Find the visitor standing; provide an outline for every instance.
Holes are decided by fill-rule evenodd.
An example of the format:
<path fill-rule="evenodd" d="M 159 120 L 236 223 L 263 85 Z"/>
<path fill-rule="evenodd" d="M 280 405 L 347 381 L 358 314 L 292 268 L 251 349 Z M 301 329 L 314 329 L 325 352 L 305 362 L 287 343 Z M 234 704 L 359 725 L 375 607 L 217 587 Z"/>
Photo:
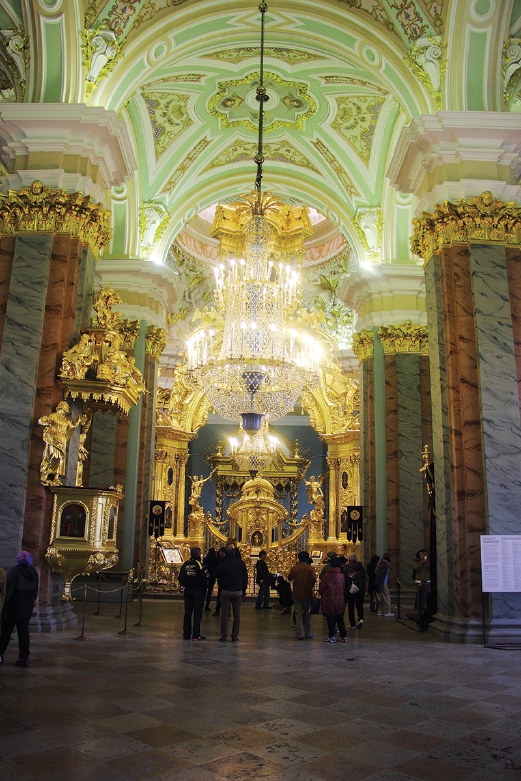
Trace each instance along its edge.
<path fill-rule="evenodd" d="M 218 589 L 216 605 L 215 611 L 213 614 L 214 617 L 219 617 L 221 608 L 221 589 L 218 584 Z M 219 549 L 217 553 L 217 565 L 224 559 L 226 554 L 226 550 L 224 546 Z"/>
<path fill-rule="evenodd" d="M 350 628 L 355 628 L 362 629 L 364 621 L 364 609 L 363 605 L 366 591 L 366 572 L 362 563 L 358 561 L 356 553 L 350 553 L 344 572 L 346 579 L 346 593 Z M 358 621 L 355 625 L 355 605 L 358 617 Z"/>
<path fill-rule="evenodd" d="M 288 575 L 288 580 L 293 582 L 293 592 L 295 619 L 297 635 L 298 640 L 302 640 L 314 637 L 311 628 L 312 617 L 311 610 L 311 605 L 313 598 L 313 589 L 316 582 L 316 576 L 310 563 L 310 558 L 306 551 L 301 551 L 298 555 L 298 563 L 291 568 Z"/>
<path fill-rule="evenodd" d="M 346 580 L 341 568 L 341 563 L 337 557 L 336 559 L 331 559 L 330 566 L 323 575 L 319 585 L 319 592 L 321 596 L 321 610 L 326 619 L 328 627 L 328 635 L 327 642 L 335 643 L 336 639 L 335 634 L 337 625 L 339 630 L 341 641 L 346 642 L 347 634 L 344 622 Z"/>
<path fill-rule="evenodd" d="M 216 570 L 216 575 L 221 594 L 221 605 L 220 642 L 226 642 L 228 634 L 228 623 L 230 604 L 233 611 L 233 622 L 231 634 L 232 642 L 239 642 L 240 615 L 242 600 L 246 594 L 248 581 L 248 574 L 244 562 L 235 555 L 234 547 L 231 543 L 225 547 L 225 558 L 218 563 Z"/>
<path fill-rule="evenodd" d="M 198 547 L 192 547 L 190 551 L 190 559 L 182 565 L 179 576 L 179 583 L 184 589 L 184 611 L 183 634 L 184 639 L 196 641 L 206 640 L 206 637 L 200 634 L 200 626 L 203 610 L 204 600 L 207 588 L 208 578 L 207 570 L 203 566 L 201 562 L 202 550 Z"/>
<path fill-rule="evenodd" d="M 380 560 L 380 556 L 374 555 L 371 559 L 366 569 L 368 580 L 368 584 L 367 588 L 370 600 L 370 612 L 377 612 L 377 603 L 378 601 L 375 586 L 376 569 Z"/>
<path fill-rule="evenodd" d="M 428 561 L 428 553 L 426 549 L 422 549 L 416 554 L 413 572 L 413 577 L 417 587 L 415 603 L 415 608 L 419 613 L 419 619 L 418 623 L 420 631 L 426 631 L 431 620 L 431 616 L 428 611 L 431 588 L 431 582 L 430 569 Z"/>
<path fill-rule="evenodd" d="M 19 652 L 19 658 L 16 663 L 17 666 L 27 668 L 30 651 L 29 624 L 38 592 L 39 578 L 34 568 L 31 554 L 23 550 L 18 553 L 16 566 L 9 571 L 6 578 L 5 601 L 2 613 L 0 637 L 0 664 L 2 664 L 5 651 L 10 641 L 13 630 L 16 626 L 18 636 Z"/>
<path fill-rule="evenodd" d="M 379 616 L 383 615 L 387 617 L 391 617 L 395 615 L 391 610 L 391 601 L 388 584 L 389 580 L 390 563 L 391 559 L 390 553 L 386 552 L 383 556 L 376 569 L 375 586 L 378 591 L 378 610 L 377 615 Z M 386 610 L 382 611 L 382 598 L 385 603 Z"/>
<path fill-rule="evenodd" d="M 215 548 L 211 547 L 207 553 L 203 560 L 203 565 L 206 569 L 208 573 L 208 581 L 205 610 L 210 611 L 210 604 L 216 580 L 215 571 L 218 561 L 217 554 Z"/>
<path fill-rule="evenodd" d="M 271 578 L 266 561 L 267 553 L 265 550 L 261 550 L 255 566 L 256 574 L 256 583 L 259 587 L 255 608 L 256 610 L 265 609 L 272 609 L 269 605 L 270 595 L 270 584 Z"/>

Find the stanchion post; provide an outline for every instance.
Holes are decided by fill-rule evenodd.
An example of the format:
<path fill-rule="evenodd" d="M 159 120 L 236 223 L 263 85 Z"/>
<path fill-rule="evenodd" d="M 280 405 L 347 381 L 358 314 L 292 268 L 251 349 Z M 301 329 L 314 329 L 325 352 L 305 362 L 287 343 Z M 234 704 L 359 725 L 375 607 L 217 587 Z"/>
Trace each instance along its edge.
<path fill-rule="evenodd" d="M 125 587 L 125 608 L 124 623 L 124 629 L 117 634 L 121 635 L 131 635 L 132 633 L 127 630 L 128 606 L 128 588 L 129 576 L 127 575 Z M 123 588 L 121 593 L 123 594 Z"/>
<path fill-rule="evenodd" d="M 140 627 L 144 626 L 142 619 L 143 597 L 144 581 L 141 577 L 139 588 L 139 621 L 134 626 Z"/>
<path fill-rule="evenodd" d="M 397 580 L 397 620 L 402 618 L 401 617 L 400 611 L 401 605 L 401 584 L 399 580 Z"/>
<path fill-rule="evenodd" d="M 119 614 L 114 618 L 119 619 L 123 618 L 123 592 L 124 588 L 123 583 L 123 576 L 121 581 L 122 585 L 120 592 L 120 610 Z"/>
<path fill-rule="evenodd" d="M 97 609 L 95 613 L 93 615 L 97 616 L 101 615 L 100 608 L 101 585 L 101 573 L 102 572 L 98 573 L 99 578 L 98 581 L 98 592 Z"/>
<path fill-rule="evenodd" d="M 84 632 L 85 622 L 86 595 L 87 590 L 87 586 L 88 585 L 84 584 L 83 589 L 84 592 L 83 597 L 82 621 L 81 635 L 74 639 L 77 641 L 87 641 L 89 638 L 85 636 Z"/>

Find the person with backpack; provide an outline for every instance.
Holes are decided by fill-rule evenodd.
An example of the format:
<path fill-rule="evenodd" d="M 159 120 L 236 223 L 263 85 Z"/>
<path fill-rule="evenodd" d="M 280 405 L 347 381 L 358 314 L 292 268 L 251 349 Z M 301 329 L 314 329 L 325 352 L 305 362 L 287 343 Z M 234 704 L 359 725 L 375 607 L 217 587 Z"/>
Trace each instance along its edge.
<path fill-rule="evenodd" d="M 366 572 L 362 563 L 358 561 L 356 553 L 351 553 L 348 558 L 348 562 L 344 570 L 346 582 L 346 595 L 350 628 L 362 629 L 364 621 L 364 610 L 363 606 L 366 588 Z M 355 625 L 355 605 L 357 611 L 358 621 Z"/>
<path fill-rule="evenodd" d="M 255 566 L 256 574 L 256 583 L 259 587 L 259 590 L 255 607 L 256 610 L 265 609 L 272 609 L 269 605 L 270 595 L 271 576 L 266 561 L 267 553 L 265 550 L 261 550 Z"/>

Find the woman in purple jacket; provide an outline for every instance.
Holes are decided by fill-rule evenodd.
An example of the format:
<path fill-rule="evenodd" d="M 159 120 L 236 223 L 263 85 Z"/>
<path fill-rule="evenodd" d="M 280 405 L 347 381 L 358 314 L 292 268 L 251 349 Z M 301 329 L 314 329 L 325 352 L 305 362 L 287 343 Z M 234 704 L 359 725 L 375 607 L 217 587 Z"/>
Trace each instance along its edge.
<path fill-rule="evenodd" d="M 321 610 L 326 619 L 328 627 L 328 635 L 327 642 L 336 643 L 336 625 L 338 625 L 340 635 L 342 642 L 346 642 L 347 634 L 344 622 L 345 600 L 345 589 L 346 583 L 344 574 L 341 568 L 341 563 L 338 558 L 331 560 L 331 565 L 323 575 L 319 585 L 319 592 L 321 596 Z"/>

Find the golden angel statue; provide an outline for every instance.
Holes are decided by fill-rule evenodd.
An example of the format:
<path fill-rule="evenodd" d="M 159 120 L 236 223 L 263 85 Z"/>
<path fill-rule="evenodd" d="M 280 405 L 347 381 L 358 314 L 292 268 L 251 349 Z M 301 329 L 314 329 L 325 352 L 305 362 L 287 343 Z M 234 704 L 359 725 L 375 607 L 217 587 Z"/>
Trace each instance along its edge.
<path fill-rule="evenodd" d="M 67 444 L 77 426 L 86 422 L 86 418 L 83 414 L 74 423 L 70 418 L 70 409 L 68 403 L 63 401 L 57 404 L 55 412 L 39 419 L 39 424 L 44 426 L 43 439 L 45 443 L 40 469 L 42 485 L 53 486 L 58 486 L 62 485 L 60 477 L 65 475 L 65 464 Z"/>
<path fill-rule="evenodd" d="M 314 504 L 321 503 L 317 501 L 323 498 L 324 495 L 321 486 L 323 481 L 327 474 L 326 472 L 317 479 L 313 476 L 311 476 L 309 481 L 304 481 L 306 486 L 306 491 L 309 504 L 316 505 Z"/>
<path fill-rule="evenodd" d="M 205 480 L 202 475 L 199 477 L 196 475 L 192 476 L 188 475 L 192 483 L 191 495 L 188 503 L 192 506 L 198 506 L 203 484 L 211 479 L 217 468 L 215 468 Z"/>

